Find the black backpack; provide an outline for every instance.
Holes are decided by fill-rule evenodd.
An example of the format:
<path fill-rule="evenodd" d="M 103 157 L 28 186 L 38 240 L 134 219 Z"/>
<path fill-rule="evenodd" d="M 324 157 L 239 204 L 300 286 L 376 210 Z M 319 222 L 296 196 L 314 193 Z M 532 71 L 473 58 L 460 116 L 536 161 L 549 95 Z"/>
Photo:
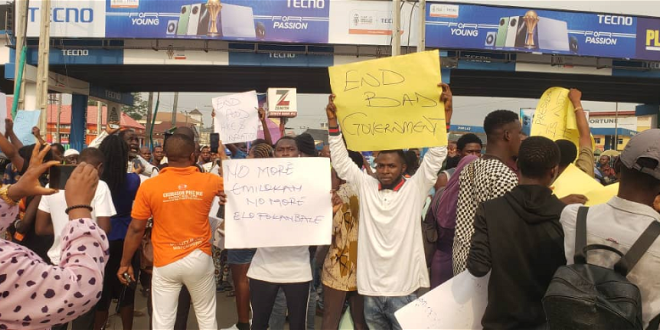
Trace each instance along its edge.
<path fill-rule="evenodd" d="M 619 329 L 641 330 L 643 326 L 641 294 L 637 286 L 625 278 L 660 234 L 660 223 L 654 220 L 625 255 L 610 246 L 599 244 L 587 245 L 587 207 L 580 207 L 577 217 L 574 264 L 560 267 L 556 272 L 542 301 L 550 329 L 574 330 Z M 587 264 L 587 252 L 593 250 L 606 250 L 618 254 L 621 258 L 612 269 Z M 651 321 L 647 330 L 657 330 L 660 322 L 660 314 Z"/>

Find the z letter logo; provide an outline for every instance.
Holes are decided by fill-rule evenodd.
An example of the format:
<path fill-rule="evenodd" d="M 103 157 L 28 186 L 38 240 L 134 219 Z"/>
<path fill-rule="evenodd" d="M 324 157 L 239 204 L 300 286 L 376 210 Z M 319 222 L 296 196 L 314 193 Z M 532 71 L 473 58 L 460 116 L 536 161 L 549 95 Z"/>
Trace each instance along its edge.
<path fill-rule="evenodd" d="M 288 90 L 277 90 L 276 95 L 280 96 L 276 104 L 276 106 L 289 106 L 290 102 L 287 99 L 289 92 Z"/>

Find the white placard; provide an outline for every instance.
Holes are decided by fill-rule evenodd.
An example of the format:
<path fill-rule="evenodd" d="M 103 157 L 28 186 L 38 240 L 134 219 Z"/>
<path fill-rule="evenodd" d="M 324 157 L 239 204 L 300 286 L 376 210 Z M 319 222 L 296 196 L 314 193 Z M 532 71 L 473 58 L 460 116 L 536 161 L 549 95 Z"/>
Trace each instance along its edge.
<path fill-rule="evenodd" d="M 224 185 L 228 200 L 225 211 L 226 248 L 248 248 L 317 245 L 327 245 L 331 243 L 332 217 L 330 162 L 327 158 L 277 158 L 273 159 L 252 159 L 223 161 Z"/>
<path fill-rule="evenodd" d="M 259 128 L 258 105 L 258 101 L 256 91 L 246 92 L 213 98 L 212 102 L 215 113 L 215 133 L 219 133 L 221 141 L 226 144 L 252 141 L 256 139 Z"/>
<path fill-rule="evenodd" d="M 394 313 L 403 329 L 482 329 L 481 322 L 488 300 L 488 283 L 490 274 L 480 278 L 473 277 L 467 270 L 460 274 Z"/>

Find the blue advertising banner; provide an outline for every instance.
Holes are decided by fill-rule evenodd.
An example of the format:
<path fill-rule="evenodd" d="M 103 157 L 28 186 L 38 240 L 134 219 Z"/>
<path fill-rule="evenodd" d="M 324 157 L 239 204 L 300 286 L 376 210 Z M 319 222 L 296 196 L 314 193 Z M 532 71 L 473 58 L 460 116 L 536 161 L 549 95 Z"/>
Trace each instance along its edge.
<path fill-rule="evenodd" d="M 254 50 L 254 44 L 235 44 L 229 43 L 229 65 L 246 66 L 297 67 L 327 67 L 332 66 L 334 62 L 333 47 L 329 46 L 310 46 L 307 48 L 303 46 L 262 45 L 258 48 L 263 52 L 257 53 L 253 51 L 243 52 L 230 51 L 233 50 Z M 316 55 L 312 53 L 328 53 L 328 55 L 324 54 Z M 305 54 L 306 49 L 311 54 Z"/>
<path fill-rule="evenodd" d="M 636 58 L 641 59 L 660 61 L 660 19 L 642 18 L 637 18 L 637 38 L 639 39 L 636 50 L 637 54 Z"/>
<path fill-rule="evenodd" d="M 124 93 L 111 90 L 101 86 L 95 85 L 90 85 L 89 96 L 94 97 L 100 98 L 106 100 L 111 101 L 130 106 L 134 106 L 134 96 L 130 93 Z"/>
<path fill-rule="evenodd" d="M 106 38 L 161 38 L 184 39 L 208 39 L 283 42 L 328 43 L 329 13 L 329 0 L 223 0 L 218 2 L 194 0 L 135 0 L 131 1 L 107 0 L 106 15 Z"/>
<path fill-rule="evenodd" d="M 620 16 L 592 13 L 563 12 L 528 8 L 501 7 L 478 5 L 427 3 L 426 38 L 427 46 L 448 49 L 468 49 L 527 52 L 620 58 L 636 58 L 636 46 L 641 42 L 637 26 L 638 22 L 647 20 L 629 16 Z M 655 35 L 645 31 L 645 35 Z M 651 18 L 651 22 L 660 22 Z M 657 30 L 660 24 L 655 23 Z M 660 59 L 657 54 L 654 59 Z"/>
<path fill-rule="evenodd" d="M 98 49 L 81 47 L 74 49 L 69 48 L 65 49 L 50 49 L 49 58 L 50 65 L 122 65 L 123 63 L 124 49 Z M 37 65 L 38 61 L 38 49 L 29 49 L 27 60 L 29 64 Z"/>

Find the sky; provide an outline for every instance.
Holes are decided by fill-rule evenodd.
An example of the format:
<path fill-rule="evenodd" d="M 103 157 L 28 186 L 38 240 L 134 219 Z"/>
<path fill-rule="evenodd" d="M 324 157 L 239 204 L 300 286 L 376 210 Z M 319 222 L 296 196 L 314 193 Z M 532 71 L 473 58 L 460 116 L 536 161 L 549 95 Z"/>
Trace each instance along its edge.
<path fill-rule="evenodd" d="M 503 98 L 487 97 L 468 97 L 454 96 L 454 112 L 452 120 L 453 125 L 481 126 L 486 115 L 493 110 L 505 109 L 517 112 L 522 108 L 535 108 L 538 100 L 534 99 Z M 324 109 L 327 103 L 327 94 L 298 94 L 298 117 L 291 119 L 286 126 L 294 130 L 298 134 L 309 128 L 321 128 L 321 124 L 327 122 Z M 178 112 L 191 111 L 197 107 L 204 116 L 204 126 L 211 126 L 211 98 L 226 95 L 229 93 L 179 93 Z M 583 101 L 583 105 L 586 110 L 596 112 L 607 112 L 616 110 L 616 103 L 608 102 Z M 173 104 L 174 93 L 161 93 L 161 100 L 159 112 L 170 112 Z M 634 111 L 637 104 L 631 103 L 619 103 L 619 111 Z M 146 100 L 148 96 L 145 92 L 143 98 Z M 542 94 L 540 90 L 538 97 Z"/>

